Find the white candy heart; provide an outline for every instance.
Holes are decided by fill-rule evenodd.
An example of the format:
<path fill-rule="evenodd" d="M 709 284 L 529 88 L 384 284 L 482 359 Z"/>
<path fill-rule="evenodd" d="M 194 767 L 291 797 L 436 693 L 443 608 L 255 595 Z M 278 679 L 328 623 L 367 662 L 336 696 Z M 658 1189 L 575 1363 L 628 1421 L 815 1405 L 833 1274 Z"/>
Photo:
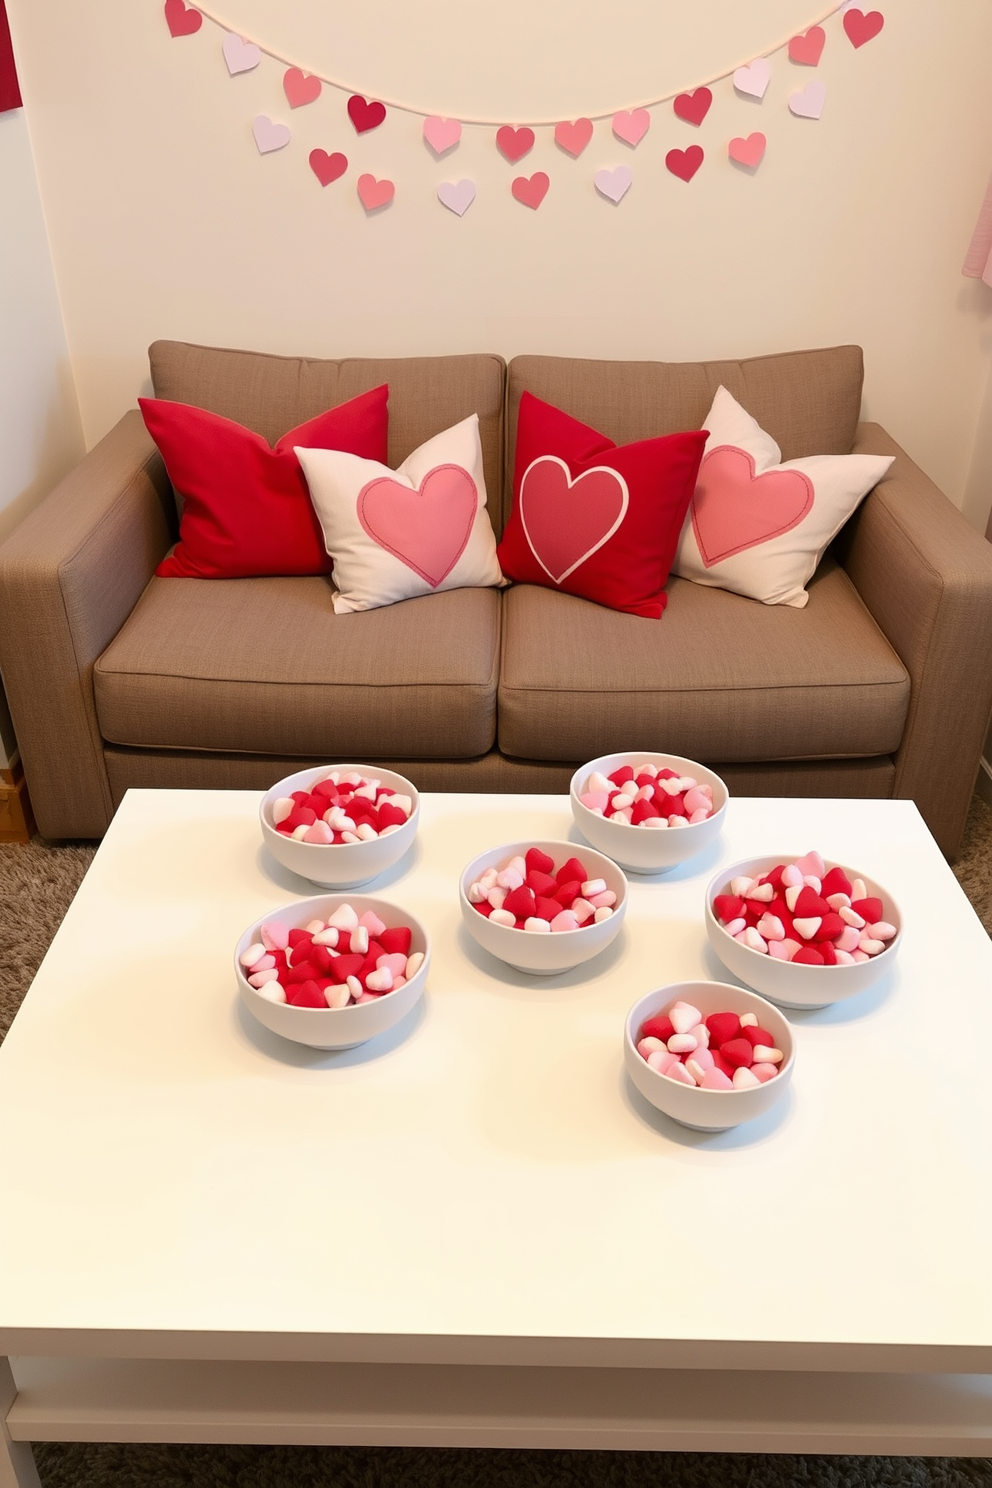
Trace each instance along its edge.
<path fill-rule="evenodd" d="M 328 927 L 335 927 L 340 930 L 351 932 L 358 926 L 359 920 L 358 914 L 350 904 L 346 903 L 339 906 L 328 918 Z"/>
<path fill-rule="evenodd" d="M 284 1004 L 287 1000 L 286 992 L 282 985 L 276 980 L 272 980 L 267 982 L 257 989 L 261 996 L 274 1003 Z"/>
<path fill-rule="evenodd" d="M 368 973 L 365 980 L 367 990 L 384 993 L 393 989 L 393 974 L 388 966 L 381 966 Z"/>
<path fill-rule="evenodd" d="M 410 954 L 407 959 L 405 975 L 406 980 L 410 980 L 418 972 L 424 961 L 424 953 L 417 951 Z"/>
<path fill-rule="evenodd" d="M 766 912 L 756 926 L 758 933 L 767 941 L 779 941 L 785 939 L 785 928 L 780 918 L 776 916 Z"/>
<path fill-rule="evenodd" d="M 743 938 L 743 943 L 751 949 L 761 953 L 767 953 L 768 949 L 768 944 L 755 928 L 749 927 L 744 931 Z"/>
<path fill-rule="evenodd" d="M 758 1019 L 756 1014 L 748 1012 L 740 1015 L 739 1020 L 741 1027 L 758 1026 Z"/>
<path fill-rule="evenodd" d="M 551 929 L 550 922 L 539 917 L 528 917 L 524 923 L 524 930 L 540 933 L 549 933 Z"/>
<path fill-rule="evenodd" d="M 241 965 L 247 969 L 250 969 L 267 954 L 265 946 L 260 942 L 253 943 L 243 952 L 239 958 Z"/>
<path fill-rule="evenodd" d="M 510 912 L 501 908 L 493 910 L 489 917 L 490 923 L 505 926 L 515 926 L 515 916 Z"/>
<path fill-rule="evenodd" d="M 359 923 L 351 933 L 349 949 L 351 954 L 365 955 L 369 947 L 369 931 Z"/>
<path fill-rule="evenodd" d="M 749 1088 L 757 1086 L 761 1083 L 748 1067 L 741 1066 L 736 1069 L 732 1078 L 732 1084 L 735 1089 Z"/>
<path fill-rule="evenodd" d="M 351 997 L 351 992 L 347 983 L 336 984 L 331 983 L 323 991 L 325 999 L 329 1008 L 341 1008 L 347 1005 Z"/>
<path fill-rule="evenodd" d="M 290 797 L 277 798 L 273 803 L 271 809 L 272 813 L 273 824 L 277 825 L 290 816 L 295 808 L 295 803 Z"/>
<path fill-rule="evenodd" d="M 593 917 L 595 923 L 601 923 L 612 916 L 614 911 L 611 907 L 603 905 L 595 909 Z"/>
<path fill-rule="evenodd" d="M 702 1022 L 702 1015 L 699 1009 L 683 1001 L 677 1001 L 669 1011 L 668 1015 L 676 1035 L 686 1034 L 697 1025 Z"/>
<path fill-rule="evenodd" d="M 775 896 L 774 888 L 772 884 L 767 883 L 763 884 L 755 884 L 745 893 L 744 897 L 750 900 L 760 902 L 770 902 Z"/>
<path fill-rule="evenodd" d="M 778 1064 L 783 1060 L 784 1056 L 782 1051 L 774 1047 L 759 1044 L 753 1047 L 753 1058 L 755 1063 L 761 1063 Z"/>
<path fill-rule="evenodd" d="M 822 923 L 822 917 L 816 916 L 793 919 L 793 929 L 805 940 L 811 940 L 820 928 Z"/>

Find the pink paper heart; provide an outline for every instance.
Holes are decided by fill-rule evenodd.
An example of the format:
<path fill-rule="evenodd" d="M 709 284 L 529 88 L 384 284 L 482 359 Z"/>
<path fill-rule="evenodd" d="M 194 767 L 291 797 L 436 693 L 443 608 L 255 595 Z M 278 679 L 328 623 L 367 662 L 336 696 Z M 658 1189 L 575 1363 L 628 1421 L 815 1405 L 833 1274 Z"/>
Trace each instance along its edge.
<path fill-rule="evenodd" d="M 804 88 L 791 94 L 788 101 L 789 110 L 795 116 L 817 120 L 821 117 L 825 101 L 825 84 L 817 78 L 807 83 Z"/>
<path fill-rule="evenodd" d="M 594 183 L 597 190 L 614 203 L 618 204 L 632 184 L 632 172 L 629 166 L 622 165 L 612 170 L 602 169 L 595 174 Z"/>
<path fill-rule="evenodd" d="M 389 204 L 393 199 L 395 192 L 395 186 L 393 182 L 387 179 L 378 180 L 371 174 L 364 174 L 357 180 L 357 190 L 363 205 L 368 212 Z"/>
<path fill-rule="evenodd" d="M 286 146 L 290 141 L 291 133 L 287 125 L 271 121 L 266 115 L 260 115 L 253 120 L 252 129 L 258 151 L 262 154 L 273 152 Z"/>
<path fill-rule="evenodd" d="M 309 154 L 309 164 L 322 186 L 326 186 L 342 176 L 347 169 L 348 163 L 347 157 L 339 151 L 329 154 L 321 148 L 315 148 Z"/>
<path fill-rule="evenodd" d="M 475 200 L 476 192 L 475 183 L 469 179 L 462 179 L 456 183 L 444 182 L 438 188 L 437 192 L 438 198 L 443 205 L 460 217 L 465 213 Z"/>
<path fill-rule="evenodd" d="M 693 531 L 702 560 L 707 569 L 734 555 L 780 536 L 798 525 L 812 508 L 815 495 L 813 485 L 806 475 L 798 471 L 772 470 L 756 477 L 753 457 L 742 449 L 732 446 L 720 446 L 704 455 L 691 505 Z"/>
<path fill-rule="evenodd" d="M 801 65 L 816 66 L 820 59 L 826 40 L 825 33 L 820 25 L 814 25 L 805 32 L 792 37 L 789 43 L 788 52 L 791 60 Z"/>
<path fill-rule="evenodd" d="M 537 172 L 529 178 L 523 176 L 514 179 L 511 189 L 514 198 L 535 211 L 541 204 L 548 191 L 550 183 L 549 178 L 544 172 Z"/>
<path fill-rule="evenodd" d="M 843 13 L 843 27 L 854 48 L 858 48 L 878 35 L 884 24 L 884 17 L 881 12 L 874 11 L 864 14 L 860 9 L 852 8 Z"/>
<path fill-rule="evenodd" d="M 371 539 L 416 573 L 432 588 L 437 588 L 455 566 L 467 546 L 478 507 L 478 492 L 474 481 L 463 467 L 449 464 L 433 467 L 414 490 L 389 477 L 380 477 L 368 483 L 358 494 L 356 512 L 363 529 Z"/>
<path fill-rule="evenodd" d="M 347 110 L 350 119 L 357 133 L 364 133 L 381 125 L 386 116 L 386 108 L 381 102 L 375 101 L 370 102 L 360 95 L 353 95 L 348 99 Z"/>
<path fill-rule="evenodd" d="M 615 136 L 632 147 L 636 147 L 649 128 L 651 120 L 647 109 L 639 108 L 632 111 L 619 111 L 612 118 L 612 129 Z"/>
<path fill-rule="evenodd" d="M 201 28 L 203 16 L 199 11 L 191 7 L 187 8 L 183 0 L 165 0 L 164 9 L 165 16 L 172 38 L 176 38 L 194 34 Z"/>
<path fill-rule="evenodd" d="M 559 457 L 547 455 L 536 459 L 527 468 L 521 482 L 519 497 L 520 518 L 527 541 L 538 564 L 556 584 L 560 584 L 605 544 L 621 525 L 629 503 L 628 487 L 622 477 L 610 467 L 593 467 L 573 480 L 568 466 Z"/>
<path fill-rule="evenodd" d="M 733 74 L 733 84 L 736 90 L 752 97 L 762 98 L 767 89 L 771 75 L 771 64 L 764 58 L 758 58 L 749 64 L 736 69 Z"/>
<path fill-rule="evenodd" d="M 424 120 L 422 133 L 425 140 L 436 155 L 440 156 L 460 142 L 462 127 L 458 120 L 431 116 Z"/>
<path fill-rule="evenodd" d="M 677 117 L 684 121 L 697 126 L 702 123 L 706 116 L 712 103 L 712 91 L 707 87 L 698 87 L 693 92 L 678 95 L 673 102 L 673 108 Z"/>
<path fill-rule="evenodd" d="M 666 154 L 665 161 L 668 170 L 682 180 L 686 182 L 690 181 L 696 173 L 703 162 L 704 153 L 701 147 L 697 145 L 691 145 L 685 150 L 673 149 Z"/>
<path fill-rule="evenodd" d="M 506 125 L 497 130 L 496 141 L 499 150 L 510 163 L 515 163 L 528 153 L 535 143 L 535 136 L 533 130 L 527 127 L 517 128 Z"/>
<path fill-rule="evenodd" d="M 320 79 L 313 75 L 308 75 L 298 68 L 289 68 L 284 75 L 283 82 L 285 94 L 292 108 L 300 107 L 316 100 L 320 95 L 322 88 Z"/>
<path fill-rule="evenodd" d="M 753 132 L 747 138 L 735 137 L 728 146 L 728 154 L 731 159 L 740 164 L 750 167 L 756 167 L 760 162 L 765 152 L 767 142 L 764 134 L 760 132 Z"/>
<path fill-rule="evenodd" d="M 589 143 L 593 134 L 593 125 L 590 119 L 584 117 L 573 121 L 562 121 L 555 126 L 554 136 L 556 143 L 575 158 L 579 156 Z"/>
<path fill-rule="evenodd" d="M 235 33 L 227 33 L 222 44 L 222 50 L 229 73 L 233 76 L 253 69 L 258 66 L 261 60 L 261 53 L 258 46 L 247 42 Z"/>

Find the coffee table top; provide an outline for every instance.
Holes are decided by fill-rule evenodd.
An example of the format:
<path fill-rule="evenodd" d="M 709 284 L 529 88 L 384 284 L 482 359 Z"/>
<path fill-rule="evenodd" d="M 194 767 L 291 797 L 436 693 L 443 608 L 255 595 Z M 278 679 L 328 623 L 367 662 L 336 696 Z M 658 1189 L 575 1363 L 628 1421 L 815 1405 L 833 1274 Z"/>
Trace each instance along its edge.
<path fill-rule="evenodd" d="M 564 796 L 425 795 L 420 836 L 410 855 L 369 890 L 408 907 L 433 931 L 433 961 L 424 1004 L 396 1031 L 349 1053 L 323 1053 L 278 1040 L 240 1008 L 231 964 L 238 934 L 269 908 L 319 891 L 267 859 L 257 825 L 258 792 L 131 791 L 124 800 L 0 1052 L 0 1128 L 6 1133 L 0 1242 L 0 1352 L 220 1357 L 992 1370 L 992 1290 L 987 1283 L 992 1214 L 992 1091 L 986 1046 L 992 984 L 992 946 L 911 802 L 732 799 L 723 836 L 704 856 L 661 878 L 633 880 L 627 921 L 616 944 L 587 966 L 553 979 L 529 978 L 489 959 L 460 926 L 456 877 L 469 858 L 499 841 L 577 837 Z M 905 939 L 892 971 L 867 994 L 819 1012 L 789 1012 L 799 1042 L 792 1089 L 765 1118 L 720 1135 L 689 1132 L 651 1109 L 630 1086 L 621 1062 L 624 1013 L 648 989 L 684 979 L 731 980 L 707 946 L 701 913 L 703 889 L 720 864 L 762 852 L 802 853 L 813 847 L 883 882 L 902 904 Z"/>

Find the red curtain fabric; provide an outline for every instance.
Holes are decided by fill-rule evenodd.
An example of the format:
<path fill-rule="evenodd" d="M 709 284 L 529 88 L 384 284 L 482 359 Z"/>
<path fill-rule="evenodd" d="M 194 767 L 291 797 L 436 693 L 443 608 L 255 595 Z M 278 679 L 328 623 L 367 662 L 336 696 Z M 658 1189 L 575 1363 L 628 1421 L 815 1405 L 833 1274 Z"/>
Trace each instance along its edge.
<path fill-rule="evenodd" d="M 4 0 L 0 0 L 0 112 L 22 107 L 22 102 L 17 77 L 13 51 Z"/>

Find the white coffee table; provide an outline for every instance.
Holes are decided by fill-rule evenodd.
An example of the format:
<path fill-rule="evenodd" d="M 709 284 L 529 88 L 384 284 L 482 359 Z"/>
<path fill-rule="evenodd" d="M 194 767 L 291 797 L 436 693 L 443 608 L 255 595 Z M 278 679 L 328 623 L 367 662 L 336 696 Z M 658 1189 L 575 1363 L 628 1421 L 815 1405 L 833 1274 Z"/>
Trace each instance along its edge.
<path fill-rule="evenodd" d="M 716 849 L 663 879 L 634 881 L 627 921 L 616 945 L 584 969 L 553 979 L 530 979 L 487 958 L 459 925 L 457 871 L 485 846 L 532 837 L 575 837 L 564 797 L 425 796 L 418 846 L 375 890 L 409 907 L 434 933 L 434 958 L 423 1008 L 382 1041 L 340 1055 L 280 1042 L 239 1009 L 231 965 L 238 933 L 266 910 L 310 891 L 262 856 L 255 792 L 136 792 L 127 795 L 0 1052 L 0 1128 L 5 1134 L 0 1275 L 0 1417 L 7 1419 L 0 1485 L 37 1483 L 29 1442 L 72 1439 L 987 1454 L 992 1446 L 992 1079 L 989 1074 L 992 947 L 912 803 L 733 799 Z M 799 1045 L 792 1091 L 768 1117 L 709 1137 L 676 1126 L 644 1104 L 624 1076 L 621 1041 L 626 1008 L 652 986 L 701 976 L 726 979 L 704 940 L 702 890 L 718 866 L 750 854 L 815 848 L 883 881 L 901 902 L 907 928 L 895 968 L 876 989 L 834 1009 L 792 1014 Z"/>

